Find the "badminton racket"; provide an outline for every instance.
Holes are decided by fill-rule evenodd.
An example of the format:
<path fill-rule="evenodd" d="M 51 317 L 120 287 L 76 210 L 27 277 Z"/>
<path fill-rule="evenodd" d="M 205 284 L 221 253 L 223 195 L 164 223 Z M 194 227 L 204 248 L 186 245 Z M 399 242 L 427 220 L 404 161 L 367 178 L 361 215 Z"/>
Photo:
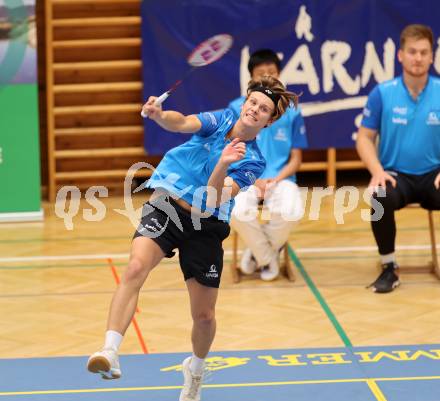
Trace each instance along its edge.
<path fill-rule="evenodd" d="M 178 80 L 165 92 L 158 97 L 155 102 L 155 106 L 160 106 L 175 90 L 196 68 L 206 66 L 216 61 L 217 61 L 227 53 L 231 47 L 233 42 L 233 37 L 228 34 L 219 34 L 205 40 L 195 47 L 195 49 L 191 52 L 187 58 L 187 62 L 191 66 L 182 77 L 182 78 Z M 142 111 L 141 114 L 143 118 L 147 117 Z"/>

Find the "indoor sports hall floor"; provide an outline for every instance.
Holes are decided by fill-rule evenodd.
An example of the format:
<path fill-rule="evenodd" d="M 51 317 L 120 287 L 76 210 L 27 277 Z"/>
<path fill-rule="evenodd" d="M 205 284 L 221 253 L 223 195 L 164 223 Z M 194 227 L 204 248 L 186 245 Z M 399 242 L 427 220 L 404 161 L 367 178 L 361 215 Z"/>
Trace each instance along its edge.
<path fill-rule="evenodd" d="M 208 363 L 210 371 L 205 383 L 202 399 L 208 401 L 334 401 L 440 401 L 440 282 L 431 274 L 402 274 L 402 286 L 392 294 L 376 295 L 364 287 L 377 277 L 377 257 L 369 224 L 361 219 L 362 204 L 354 211 L 344 216 L 345 224 L 336 224 L 332 196 L 323 200 L 318 220 L 311 220 L 309 211 L 290 236 L 291 257 L 296 269 L 296 282 L 290 283 L 283 277 L 269 284 L 252 277 L 233 285 L 230 273 L 231 240 L 225 242 L 225 264 L 217 311 L 218 331 Z M 154 271 L 141 293 L 138 310 L 122 346 L 121 358 L 123 377 L 117 381 L 104 381 L 86 371 L 85 364 L 88 355 L 101 347 L 109 301 L 126 262 L 134 228 L 128 218 L 114 209 L 125 209 L 122 197 L 106 200 L 106 216 L 100 221 L 84 221 L 83 210 L 92 207 L 83 201 L 76 217 L 72 218 L 73 230 L 68 230 L 50 205 L 45 205 L 45 223 L 0 224 L 0 401 L 134 400 L 177 401 L 182 382 L 180 364 L 190 351 L 190 317 L 186 292 L 176 260 L 166 260 Z M 426 263 L 430 260 L 428 221 L 426 211 L 406 209 L 398 213 L 398 260 L 402 265 Z M 144 199 L 138 196 L 134 204 L 139 207 Z M 438 212 L 434 219 L 440 228 Z"/>

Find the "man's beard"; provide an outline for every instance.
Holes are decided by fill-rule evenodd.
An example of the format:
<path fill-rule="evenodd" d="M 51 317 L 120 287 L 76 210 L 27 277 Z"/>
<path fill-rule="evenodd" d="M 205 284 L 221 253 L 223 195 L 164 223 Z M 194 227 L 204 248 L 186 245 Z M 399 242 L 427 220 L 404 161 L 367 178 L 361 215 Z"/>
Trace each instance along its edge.
<path fill-rule="evenodd" d="M 420 78 L 424 76 L 429 73 L 429 68 L 427 69 L 420 70 L 421 67 L 415 67 L 418 68 L 420 72 L 413 72 L 414 68 L 410 69 L 411 68 L 405 68 L 403 69 L 406 74 L 412 77 L 416 78 Z"/>

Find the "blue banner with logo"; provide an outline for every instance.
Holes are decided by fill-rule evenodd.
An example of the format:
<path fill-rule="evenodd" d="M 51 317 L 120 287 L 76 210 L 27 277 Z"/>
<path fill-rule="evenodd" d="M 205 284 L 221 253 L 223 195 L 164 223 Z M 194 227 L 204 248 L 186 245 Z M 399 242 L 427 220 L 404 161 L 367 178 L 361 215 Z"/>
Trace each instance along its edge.
<path fill-rule="evenodd" d="M 440 73 L 440 4 L 431 0 L 393 0 L 348 2 L 341 0 L 225 0 L 221 1 L 203 0 L 143 0 L 142 11 L 144 101 L 151 95 L 159 96 L 188 71 L 187 56 L 203 40 L 220 33 L 228 33 L 234 37 L 233 47 L 223 58 L 213 64 L 195 69 L 166 101 L 162 107 L 190 114 L 227 107 L 230 101 L 244 93 L 249 77 L 247 62 L 251 53 L 262 48 L 271 48 L 282 57 L 281 79 L 293 92 L 302 93 L 300 101 L 307 129 L 310 148 L 321 149 L 330 147 L 349 148 L 354 146 L 354 136 L 360 123 L 362 110 L 369 92 L 376 84 L 400 74 L 401 70 L 396 54 L 399 47 L 399 34 L 405 25 L 413 23 L 427 24 L 433 29 L 435 38 L 433 74 Z M 186 140 L 185 136 L 169 133 L 147 119 L 145 123 L 145 148 L 150 155 L 159 155 Z"/>

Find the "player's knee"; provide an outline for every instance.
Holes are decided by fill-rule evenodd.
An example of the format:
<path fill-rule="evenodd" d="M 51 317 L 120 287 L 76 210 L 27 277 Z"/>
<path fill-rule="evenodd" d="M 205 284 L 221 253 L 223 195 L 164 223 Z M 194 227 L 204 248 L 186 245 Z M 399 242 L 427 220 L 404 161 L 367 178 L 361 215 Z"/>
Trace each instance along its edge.
<path fill-rule="evenodd" d="M 211 325 L 215 320 L 215 313 L 214 309 L 202 309 L 204 310 L 197 311 L 193 314 L 193 318 L 196 323 L 206 325 Z"/>
<path fill-rule="evenodd" d="M 301 203 L 292 203 L 284 205 L 283 204 L 283 208 L 281 212 L 281 216 L 285 222 L 296 222 L 300 220 L 304 215 L 305 211 L 305 206 Z"/>
<path fill-rule="evenodd" d="M 240 210 L 235 210 L 235 206 L 234 208 L 231 217 L 231 226 L 235 229 L 240 229 L 240 226 L 246 225 L 248 223 L 256 220 L 258 215 L 258 211 L 256 208 L 252 208 Z"/>
<path fill-rule="evenodd" d="M 145 264 L 138 258 L 132 258 L 129 262 L 123 280 L 128 284 L 135 284 L 140 282 L 144 280 L 146 276 L 147 272 L 147 268 Z"/>
<path fill-rule="evenodd" d="M 391 191 L 386 190 L 388 191 L 380 191 L 377 193 L 373 194 L 373 199 L 377 202 L 382 205 L 382 207 L 386 210 L 393 210 L 397 209 L 398 201 L 398 200 L 395 194 Z"/>

